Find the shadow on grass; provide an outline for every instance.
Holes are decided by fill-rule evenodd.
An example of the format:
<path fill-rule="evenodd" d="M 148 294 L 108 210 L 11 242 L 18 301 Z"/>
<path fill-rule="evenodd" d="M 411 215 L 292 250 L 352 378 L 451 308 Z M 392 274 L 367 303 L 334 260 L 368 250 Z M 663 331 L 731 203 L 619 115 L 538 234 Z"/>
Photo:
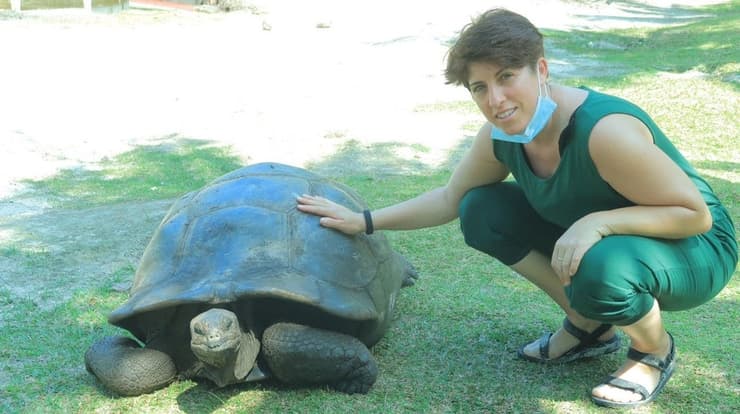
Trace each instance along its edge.
<path fill-rule="evenodd" d="M 734 171 L 736 172 L 740 171 L 740 162 L 728 161 L 704 160 L 706 161 L 702 161 L 694 162 L 695 167 L 700 168 L 716 170 Z"/>
<path fill-rule="evenodd" d="M 331 155 L 320 160 L 309 163 L 306 168 L 317 173 L 340 181 L 349 177 L 364 177 L 371 179 L 399 176 L 410 176 L 417 177 L 451 172 L 458 163 L 472 142 L 473 136 L 465 136 L 450 150 L 441 165 L 432 165 L 419 159 L 430 150 L 426 147 L 418 144 L 408 144 L 401 142 L 384 142 L 365 145 L 353 139 L 347 142 Z M 439 108 L 439 112 L 446 112 L 447 108 Z"/>
<path fill-rule="evenodd" d="M 706 16 L 706 7 L 689 7 L 676 5 L 662 6 L 639 1 L 625 0 L 610 0 L 605 2 L 627 15 L 611 15 L 604 12 L 597 15 L 576 15 L 575 17 L 588 21 L 598 21 L 611 20 L 633 22 L 640 24 L 675 24 L 693 20 Z M 593 3 L 593 0 L 565 0 L 572 3 L 579 3 L 584 4 Z"/>
<path fill-rule="evenodd" d="M 171 200 L 241 166 L 238 158 L 229 154 L 227 149 L 213 146 L 203 140 L 175 139 L 156 146 L 140 147 L 111 159 L 103 160 L 97 167 L 65 170 L 45 180 L 29 182 L 30 189 L 8 204 L 15 207 L 8 213 L 4 211 L 5 202 L 0 208 L 0 285 L 18 298 L 27 298 L 43 308 L 52 307 L 67 300 L 76 289 L 96 287 L 104 280 L 115 276 L 118 269 L 136 266 L 145 245 L 170 204 Z M 39 200 L 45 205 L 39 207 L 27 207 Z"/>
<path fill-rule="evenodd" d="M 105 159 L 96 166 L 84 168 L 63 170 L 55 176 L 48 179 L 28 182 L 32 190 L 51 198 L 56 206 L 79 208 L 126 202 L 165 199 L 179 196 L 187 192 L 201 187 L 213 179 L 242 166 L 240 159 L 230 153 L 228 148 L 216 146 L 207 141 L 182 138 L 177 138 L 154 146 L 143 146 L 109 159 Z"/>
<path fill-rule="evenodd" d="M 341 146 L 330 156 L 318 161 L 307 164 L 306 168 L 319 174 L 335 179 L 350 176 L 357 176 L 378 177 L 401 174 L 416 175 L 429 173 L 431 169 L 427 164 L 415 158 L 415 154 L 429 152 L 428 148 L 417 144 L 408 144 L 400 142 L 383 142 L 366 145 L 354 140 L 349 140 Z"/>
<path fill-rule="evenodd" d="M 559 72 L 555 64 L 554 76 L 568 78 L 575 83 L 587 79 L 596 79 L 605 86 L 614 86 L 625 82 L 625 78 L 642 75 L 652 75 L 658 72 L 682 73 L 694 70 L 700 76 L 711 76 L 730 83 L 737 89 L 740 85 L 740 50 L 736 46 L 740 40 L 736 26 L 740 16 L 740 7 L 736 2 L 692 8 L 681 8 L 676 6 L 665 8 L 628 1 L 615 2 L 631 12 L 629 20 L 643 20 L 653 23 L 667 23 L 671 26 L 656 28 L 623 29 L 603 31 L 574 30 L 570 31 L 544 30 L 549 46 L 548 50 L 554 61 L 562 59 Z M 578 16 L 587 19 L 615 19 L 619 16 Z M 636 12 L 646 14 L 644 18 L 631 16 Z M 593 68 L 582 64 L 589 61 L 594 63 Z"/>

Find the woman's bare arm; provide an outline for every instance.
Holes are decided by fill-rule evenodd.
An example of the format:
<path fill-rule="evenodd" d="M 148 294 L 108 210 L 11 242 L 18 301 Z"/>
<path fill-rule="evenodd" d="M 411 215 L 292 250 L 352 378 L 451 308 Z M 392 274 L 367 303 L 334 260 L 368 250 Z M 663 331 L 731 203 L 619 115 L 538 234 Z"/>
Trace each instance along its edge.
<path fill-rule="evenodd" d="M 408 230 L 436 226 L 449 222 L 457 217 L 459 203 L 464 194 L 471 188 L 503 180 L 508 174 L 508 169 L 494 157 L 490 132 L 490 125 L 485 125 L 475 138 L 472 145 L 457 167 L 446 185 L 424 193 L 414 198 L 371 212 L 375 230 Z M 329 200 L 308 195 L 298 197 L 298 210 L 321 216 L 320 224 L 350 234 L 354 234 L 365 231 L 365 221 L 361 212 L 354 212 Z"/>
<path fill-rule="evenodd" d="M 589 146 L 592 158 L 601 176 L 618 192 L 638 205 L 597 213 L 609 234 L 630 234 L 666 238 L 683 238 L 705 232 L 711 227 L 712 221 L 710 212 L 694 183 L 669 157 L 654 144 L 651 134 L 644 124 L 632 116 L 619 114 L 606 117 L 597 124 L 593 131 Z"/>

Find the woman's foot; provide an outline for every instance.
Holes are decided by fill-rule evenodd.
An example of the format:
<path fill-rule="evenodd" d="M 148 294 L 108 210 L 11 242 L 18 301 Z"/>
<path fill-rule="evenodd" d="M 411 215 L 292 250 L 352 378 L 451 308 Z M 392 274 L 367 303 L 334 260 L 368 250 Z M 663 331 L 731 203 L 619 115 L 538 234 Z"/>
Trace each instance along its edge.
<path fill-rule="evenodd" d="M 566 318 L 561 328 L 553 334 L 547 334 L 535 341 L 526 345 L 519 350 L 519 356 L 524 359 L 537 362 L 568 362 L 578 359 L 597 356 L 613 352 L 619 349 L 620 343 L 619 339 L 616 335 L 616 328 L 610 325 L 606 325 L 596 322 L 588 323 L 587 330 L 577 327 Z"/>
<path fill-rule="evenodd" d="M 675 364 L 675 350 L 672 337 L 667 333 L 665 343 L 656 351 L 648 354 L 630 349 L 628 359 L 622 367 L 610 376 L 604 384 L 599 385 L 592 390 L 593 400 L 598 404 L 613 407 L 626 407 L 640 405 L 652 401 L 662 389 L 672 374 Z"/>

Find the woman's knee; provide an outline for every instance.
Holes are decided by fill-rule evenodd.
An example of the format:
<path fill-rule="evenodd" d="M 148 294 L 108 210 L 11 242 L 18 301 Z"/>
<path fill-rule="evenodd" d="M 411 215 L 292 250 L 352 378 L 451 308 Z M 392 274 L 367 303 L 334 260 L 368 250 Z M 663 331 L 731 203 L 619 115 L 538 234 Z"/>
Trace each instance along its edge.
<path fill-rule="evenodd" d="M 463 196 L 459 205 L 458 212 L 462 231 L 467 238 L 483 231 L 493 230 L 499 233 L 508 234 L 513 230 L 511 222 L 515 220 L 517 215 L 527 208 L 531 209 L 528 204 L 521 190 L 516 184 L 506 182 L 482 186 L 471 189 Z"/>
<path fill-rule="evenodd" d="M 460 227 L 464 237 L 465 243 L 469 246 L 489 254 L 496 250 L 495 241 L 496 237 L 491 234 L 490 211 L 490 201 L 488 196 L 490 192 L 485 188 L 478 187 L 473 189 L 466 193 L 460 203 L 459 212 Z"/>
<path fill-rule="evenodd" d="M 504 182 L 471 189 L 462 199 L 459 206 L 460 225 L 465 241 L 468 245 L 493 257 L 508 265 L 513 264 L 520 260 L 534 248 L 546 254 L 550 254 L 555 241 L 561 235 L 563 230 L 541 218 L 529 203 L 520 187 L 513 182 Z"/>
<path fill-rule="evenodd" d="M 515 229 L 510 222 L 516 219 L 512 214 L 515 209 L 511 207 L 521 203 L 518 199 L 516 192 L 520 190 L 509 183 L 500 183 L 473 188 L 464 195 L 459 206 L 459 217 L 461 230 L 468 245 L 476 249 L 495 256 L 496 252 L 509 249 L 516 243 L 514 239 Z"/>
<path fill-rule="evenodd" d="M 458 211 L 461 229 L 465 235 L 478 229 L 485 224 L 487 207 L 489 203 L 486 196 L 487 190 L 483 187 L 478 187 L 472 189 L 465 194 L 461 200 L 459 206 Z"/>
<path fill-rule="evenodd" d="M 644 276 L 650 272 L 639 259 L 639 255 L 620 243 L 618 237 L 604 239 L 592 247 L 584 257 L 577 272 L 571 280 L 571 284 L 566 290 L 571 307 L 583 316 L 592 319 L 619 325 L 628 325 L 637 321 L 649 311 L 653 304 L 654 298 Z"/>

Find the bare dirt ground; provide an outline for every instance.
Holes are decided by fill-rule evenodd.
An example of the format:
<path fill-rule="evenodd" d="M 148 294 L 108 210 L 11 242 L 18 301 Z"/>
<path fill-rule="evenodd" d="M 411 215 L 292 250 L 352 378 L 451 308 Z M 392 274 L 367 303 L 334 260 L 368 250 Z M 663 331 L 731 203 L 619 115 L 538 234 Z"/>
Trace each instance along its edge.
<path fill-rule="evenodd" d="M 95 169 L 99 161 L 139 146 L 195 139 L 230 148 L 245 164 L 269 160 L 302 166 L 312 164 L 332 173 L 385 169 L 397 171 L 443 165 L 466 138 L 462 127 L 470 114 L 418 110 L 425 106 L 469 99 L 464 89 L 445 85 L 442 75 L 446 46 L 458 30 L 480 11 L 501 4 L 523 13 L 541 27 L 560 29 L 672 24 L 697 15 L 689 10 L 668 7 L 678 1 L 539 1 L 497 2 L 472 0 L 449 2 L 375 0 L 371 2 L 258 0 L 242 11 L 227 13 L 200 13 L 136 8 L 112 14 L 67 10 L 0 14 L 0 38 L 3 42 L 0 99 L 0 253 L 0 290 L 15 298 L 30 298 L 44 308 L 66 301 L 79 288 L 109 285 L 117 269 L 135 265 L 148 239 L 169 204 L 169 200 L 81 210 L 52 209 L 43 195 L 31 192 L 24 181 L 49 177 L 67 168 Z M 326 161 L 348 142 L 361 147 L 393 142 L 394 158 L 408 163 L 363 162 L 350 156 Z M 550 58 L 555 77 L 604 69 L 594 62 L 555 50 Z"/>

